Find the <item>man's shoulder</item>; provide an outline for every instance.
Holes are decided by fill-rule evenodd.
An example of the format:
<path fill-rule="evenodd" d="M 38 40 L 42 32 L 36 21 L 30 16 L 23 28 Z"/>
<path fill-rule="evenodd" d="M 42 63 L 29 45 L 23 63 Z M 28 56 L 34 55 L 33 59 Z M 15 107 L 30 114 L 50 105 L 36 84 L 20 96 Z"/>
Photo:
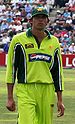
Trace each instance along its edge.
<path fill-rule="evenodd" d="M 16 33 L 18 34 L 14 35 L 14 39 L 15 38 L 26 36 L 26 32 L 22 32 L 20 33 Z"/>
<path fill-rule="evenodd" d="M 26 32 L 20 32 L 22 33 L 17 33 L 17 34 L 13 36 L 11 44 L 12 43 L 14 45 L 19 42 L 20 44 L 25 38 L 26 40 Z"/>
<path fill-rule="evenodd" d="M 55 41 L 58 41 L 59 40 L 56 36 L 52 35 L 51 34 L 51 38 Z"/>
<path fill-rule="evenodd" d="M 12 41 L 16 41 L 17 40 L 18 41 L 23 39 L 26 38 L 26 32 L 20 32 L 22 33 L 17 33 L 17 34 L 13 36 Z"/>
<path fill-rule="evenodd" d="M 58 46 L 59 46 L 59 40 L 56 36 L 52 35 L 51 36 L 51 40 L 53 45 Z"/>

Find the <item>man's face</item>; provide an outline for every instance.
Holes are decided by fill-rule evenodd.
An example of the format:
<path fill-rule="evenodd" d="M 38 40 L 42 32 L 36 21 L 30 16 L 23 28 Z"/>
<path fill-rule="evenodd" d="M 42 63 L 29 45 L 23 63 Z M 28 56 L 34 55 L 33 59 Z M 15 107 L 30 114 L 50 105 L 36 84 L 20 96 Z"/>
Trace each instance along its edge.
<path fill-rule="evenodd" d="M 48 22 L 48 17 L 45 15 L 37 15 L 33 17 L 32 20 L 32 27 L 38 29 L 39 30 L 43 30 L 46 26 Z"/>

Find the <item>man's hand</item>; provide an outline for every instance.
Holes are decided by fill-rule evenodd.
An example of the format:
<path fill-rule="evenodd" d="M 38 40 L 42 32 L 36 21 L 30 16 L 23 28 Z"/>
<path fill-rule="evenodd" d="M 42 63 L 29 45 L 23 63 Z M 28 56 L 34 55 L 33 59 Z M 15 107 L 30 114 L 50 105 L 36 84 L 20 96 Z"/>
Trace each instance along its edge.
<path fill-rule="evenodd" d="M 6 106 L 9 111 L 15 111 L 16 110 L 15 103 L 13 96 L 13 92 L 14 84 L 10 83 L 7 83 L 7 87 L 8 95 L 7 102 Z"/>
<path fill-rule="evenodd" d="M 15 111 L 16 109 L 15 105 L 15 101 L 12 99 L 8 99 L 6 106 L 6 108 L 10 111 Z"/>
<path fill-rule="evenodd" d="M 62 102 L 58 101 L 57 105 L 58 109 L 58 113 L 57 117 L 60 117 L 64 115 L 64 112 L 65 108 Z"/>

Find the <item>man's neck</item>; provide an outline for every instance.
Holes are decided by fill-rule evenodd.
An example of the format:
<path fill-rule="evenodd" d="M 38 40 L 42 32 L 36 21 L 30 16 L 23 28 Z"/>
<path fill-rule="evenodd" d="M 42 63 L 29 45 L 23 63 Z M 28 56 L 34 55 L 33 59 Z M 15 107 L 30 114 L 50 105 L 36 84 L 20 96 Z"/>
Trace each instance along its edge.
<path fill-rule="evenodd" d="M 44 30 L 39 31 L 41 30 L 33 30 L 32 28 L 32 33 L 38 40 L 40 43 L 47 35 Z"/>

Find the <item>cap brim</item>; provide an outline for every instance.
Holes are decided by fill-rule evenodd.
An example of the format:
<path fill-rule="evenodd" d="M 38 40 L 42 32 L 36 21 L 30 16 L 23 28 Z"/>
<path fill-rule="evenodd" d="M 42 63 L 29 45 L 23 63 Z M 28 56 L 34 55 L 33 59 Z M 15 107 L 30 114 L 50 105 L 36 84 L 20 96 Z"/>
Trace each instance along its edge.
<path fill-rule="evenodd" d="M 38 13 L 31 16 L 33 17 L 39 15 L 46 15 L 44 16 L 48 17 L 48 15 L 44 13 Z"/>

